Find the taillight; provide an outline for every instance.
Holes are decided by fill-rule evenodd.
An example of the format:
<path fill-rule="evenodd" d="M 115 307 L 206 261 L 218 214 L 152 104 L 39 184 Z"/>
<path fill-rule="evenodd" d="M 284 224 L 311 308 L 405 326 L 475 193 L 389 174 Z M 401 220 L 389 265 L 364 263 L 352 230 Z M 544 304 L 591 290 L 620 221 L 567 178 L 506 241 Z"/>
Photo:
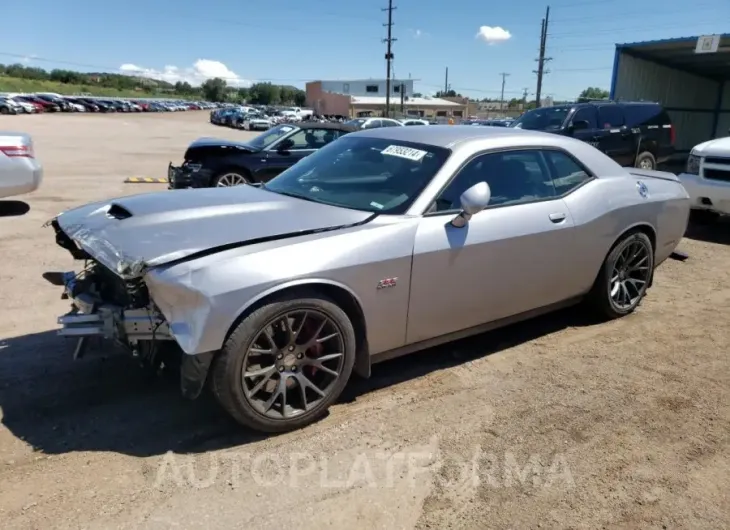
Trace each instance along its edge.
<path fill-rule="evenodd" d="M 34 158 L 34 154 L 32 146 L 0 146 L 0 151 L 4 154 L 9 157 L 17 157 Z"/>
<path fill-rule="evenodd" d="M 675 144 L 676 136 L 676 132 L 673 124 L 671 125 L 670 126 L 670 141 L 673 146 Z"/>

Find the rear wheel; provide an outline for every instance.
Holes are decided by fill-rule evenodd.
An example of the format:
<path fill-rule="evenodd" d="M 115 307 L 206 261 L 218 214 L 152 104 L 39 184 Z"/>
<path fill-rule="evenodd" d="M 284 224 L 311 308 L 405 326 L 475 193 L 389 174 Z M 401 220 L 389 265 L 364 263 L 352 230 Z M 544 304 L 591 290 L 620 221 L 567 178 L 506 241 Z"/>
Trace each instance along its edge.
<path fill-rule="evenodd" d="M 637 308 L 644 296 L 652 278 L 654 266 L 654 253 L 652 244 L 648 236 L 641 232 L 633 232 L 623 237 L 614 247 L 605 259 L 600 272 L 589 296 L 589 300 L 598 312 L 604 317 L 612 319 L 621 317 L 633 312 Z"/>
<path fill-rule="evenodd" d="M 9 114 L 9 109 L 6 107 L 0 107 L 0 114 Z"/>
<path fill-rule="evenodd" d="M 230 171 L 225 171 L 218 175 L 213 180 L 213 187 L 226 187 L 237 186 L 249 183 L 250 182 L 246 175 L 245 176 L 241 170 L 234 170 Z"/>
<path fill-rule="evenodd" d="M 251 313 L 236 327 L 213 364 L 211 382 L 215 396 L 226 411 L 241 424 L 262 432 L 284 432 L 302 427 L 319 419 L 342 392 L 351 374 L 355 357 L 355 335 L 353 327 L 344 311 L 330 300 L 314 295 L 307 298 L 284 298 L 270 303 Z"/>
<path fill-rule="evenodd" d="M 642 169 L 651 170 L 655 170 L 657 166 L 656 160 L 653 154 L 647 151 L 646 151 L 639 154 L 636 158 L 635 163 L 635 167 Z"/>

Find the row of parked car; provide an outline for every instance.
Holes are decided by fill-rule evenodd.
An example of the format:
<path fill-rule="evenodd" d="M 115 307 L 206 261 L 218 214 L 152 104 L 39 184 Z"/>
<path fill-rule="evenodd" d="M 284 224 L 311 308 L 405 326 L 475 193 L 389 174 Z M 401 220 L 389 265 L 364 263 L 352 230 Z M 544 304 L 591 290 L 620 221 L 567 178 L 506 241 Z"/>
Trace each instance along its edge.
<path fill-rule="evenodd" d="M 147 99 L 130 99 L 84 96 L 67 96 L 54 93 L 36 93 L 32 94 L 6 93 L 0 95 L 0 114 L 8 115 L 31 114 L 45 112 L 171 112 L 194 110 L 203 110 L 220 108 L 220 104 L 198 101 Z"/>
<path fill-rule="evenodd" d="M 227 105 L 210 111 L 210 123 L 246 130 L 266 130 L 281 123 L 296 123 L 311 118 L 314 114 L 312 110 L 298 107 L 275 107 L 260 105 Z"/>

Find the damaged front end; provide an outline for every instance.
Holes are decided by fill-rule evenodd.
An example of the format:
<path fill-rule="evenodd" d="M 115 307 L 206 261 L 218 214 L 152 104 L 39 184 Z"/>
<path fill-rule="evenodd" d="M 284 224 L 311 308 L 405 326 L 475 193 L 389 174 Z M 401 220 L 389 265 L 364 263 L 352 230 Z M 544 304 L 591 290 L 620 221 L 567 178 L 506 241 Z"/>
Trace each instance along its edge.
<path fill-rule="evenodd" d="M 150 298 L 147 287 L 142 277 L 144 267 L 131 262 L 115 273 L 78 246 L 60 227 L 56 219 L 49 222 L 56 234 L 56 242 L 71 253 L 74 258 L 85 262 L 85 268 L 79 272 L 48 272 L 43 275 L 48 282 L 63 288 L 62 299 L 71 300 L 71 311 L 58 318 L 58 335 L 76 340 L 74 359 L 82 358 L 87 349 L 89 339 L 96 338 L 113 341 L 127 350 L 145 366 L 155 371 L 182 358 L 181 371 L 181 384 L 184 396 L 191 398 L 197 397 L 202 389 L 212 354 L 192 355 L 181 355 L 181 351 L 170 332 L 170 328 L 165 318 Z"/>

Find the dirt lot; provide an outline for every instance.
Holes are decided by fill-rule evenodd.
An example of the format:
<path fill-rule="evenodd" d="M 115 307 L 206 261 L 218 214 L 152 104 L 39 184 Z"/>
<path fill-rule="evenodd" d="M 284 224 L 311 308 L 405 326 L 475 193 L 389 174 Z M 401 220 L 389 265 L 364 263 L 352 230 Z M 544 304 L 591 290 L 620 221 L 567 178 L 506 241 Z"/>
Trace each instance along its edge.
<path fill-rule="evenodd" d="M 636 315 L 606 324 L 590 323 L 576 309 L 381 365 L 370 381 L 356 381 L 324 421 L 302 431 L 267 439 L 240 430 L 223 415 L 212 400 L 182 401 L 173 378 L 149 379 L 131 360 L 108 351 L 72 363 L 70 346 L 54 335 L 56 316 L 68 310 L 58 291 L 40 278 L 45 270 L 70 270 L 72 262 L 41 223 L 68 207 L 108 197 L 164 189 L 162 185 L 121 184 L 127 176 L 164 176 L 168 160 L 179 162 L 186 144 L 198 136 L 245 137 L 245 133 L 210 126 L 205 111 L 178 114 L 117 116 L 25 116 L 0 118 L 0 129 L 31 132 L 46 170 L 43 188 L 24 198 L 31 210 L 17 217 L 18 203 L 0 202 L 0 286 L 0 519 L 3 528 L 346 528 L 727 528 L 730 524 L 730 370 L 728 361 L 730 293 L 730 226 L 697 233 L 680 245 L 692 258 L 663 264 L 647 299 Z"/>

